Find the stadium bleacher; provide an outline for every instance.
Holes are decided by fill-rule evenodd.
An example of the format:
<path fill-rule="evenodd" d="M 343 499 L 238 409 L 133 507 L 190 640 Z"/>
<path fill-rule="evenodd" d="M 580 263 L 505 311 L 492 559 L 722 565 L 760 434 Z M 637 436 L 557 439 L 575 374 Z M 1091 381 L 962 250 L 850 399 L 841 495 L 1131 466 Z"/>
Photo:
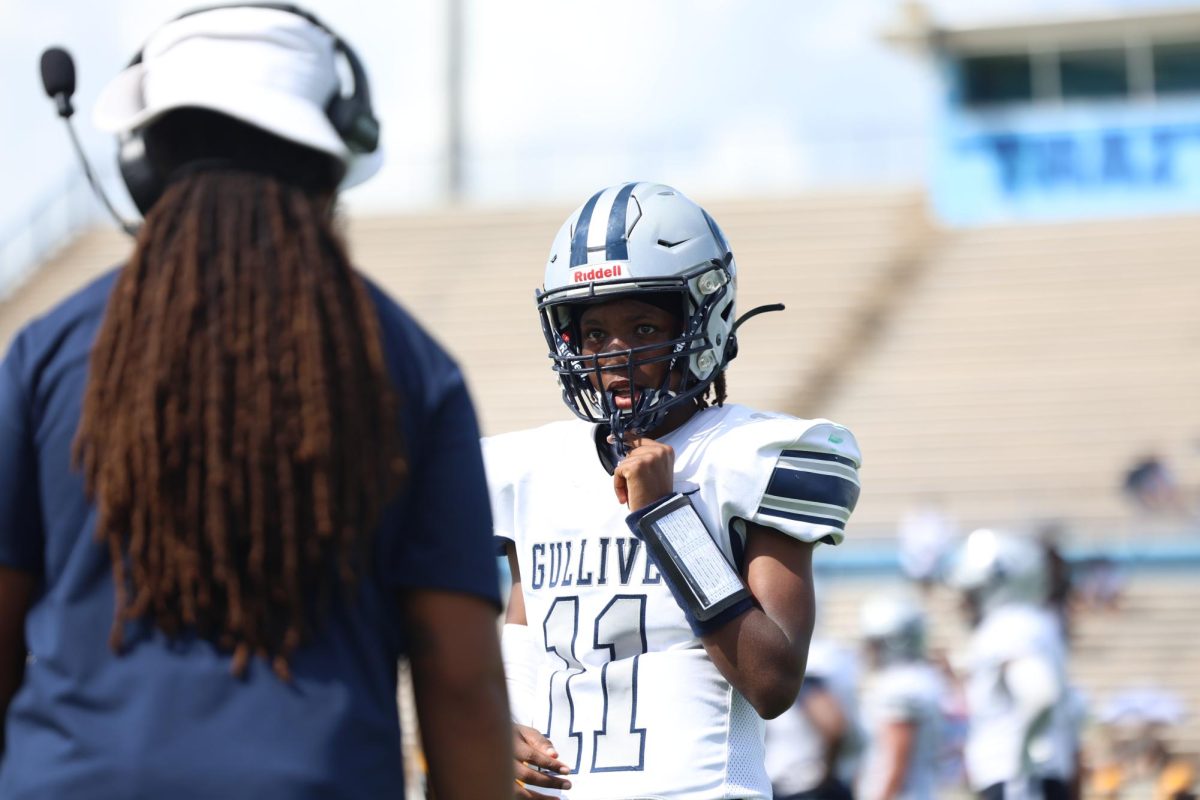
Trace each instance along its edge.
<path fill-rule="evenodd" d="M 1077 541 L 1124 546 L 1145 529 L 1118 490 L 1123 468 L 1146 448 L 1169 458 L 1185 486 L 1200 486 L 1200 358 L 1200 318 L 1194 313 L 1200 289 L 1194 254 L 1200 250 L 1200 219 L 1180 217 L 995 227 L 951 232 L 931 231 L 918 193 L 861 191 L 764 200 L 708 202 L 738 255 L 741 312 L 761 303 L 784 301 L 789 310 L 757 318 L 743 329 L 741 354 L 729 373 L 730 400 L 807 415 L 818 413 L 852 426 L 863 444 L 865 492 L 850 535 L 887 544 L 899 516 L 918 495 L 934 491 L 965 526 L 1061 519 Z M 525 210 L 461 209 L 348 221 L 348 235 L 355 261 L 429 326 L 466 368 L 485 433 L 498 433 L 564 417 L 532 301 L 551 238 L 569 207 Z M 1195 629 L 1190 610 L 1200 605 L 1200 590 L 1193 571 L 1132 573 L 1121 611 L 1079 619 L 1073 670 L 1081 686 L 1095 699 L 1131 683 L 1156 683 L 1181 694 L 1194 714 L 1200 712 L 1200 646 L 1178 632 Z M 122 259 L 130 241 L 102 228 L 76 239 L 0 305 L 0 347 L 28 319 Z M 853 638 L 857 605 L 866 591 L 887 583 L 877 568 L 871 576 L 830 580 L 820 611 L 828 633 Z M 965 635 L 948 591 L 931 596 L 935 644 L 959 645 Z M 1175 733 L 1177 746 L 1200 754 L 1200 724 L 1193 717 Z M 819 558 L 832 566 L 840 556 L 830 551 Z"/>
<path fill-rule="evenodd" d="M 402 218 L 353 220 L 351 236 L 356 262 L 426 322 L 467 368 L 485 433 L 507 432 L 561 418 L 566 413 L 546 359 L 547 348 L 533 306 L 534 287 L 539 286 L 552 236 L 571 209 L 565 207 L 538 212 L 456 211 Z M 785 302 L 789 311 L 758 317 L 743 329 L 741 353 L 729 375 L 731 399 L 769 409 L 793 405 L 827 352 L 845 335 L 841 328 L 889 269 L 894 258 L 906 251 L 920 216 L 918 197 L 910 192 L 819 195 L 775 201 L 713 203 L 711 210 L 736 248 L 739 264 L 739 311 L 772 302 Z"/>
<path fill-rule="evenodd" d="M 533 300 L 554 233 L 572 209 L 565 207 L 520 211 L 464 209 L 385 217 L 356 217 L 348 220 L 348 238 L 354 261 L 425 323 L 466 368 L 485 434 L 505 432 L 562 418 L 565 414 L 548 360 Z M 730 400 L 768 408 L 794 409 L 814 376 L 841 367 L 828 362 L 827 353 L 838 352 L 857 309 L 872 304 L 898 259 L 905 258 L 925 231 L 919 195 L 910 191 L 817 194 L 787 199 L 711 203 L 710 209 L 734 244 L 739 262 L 739 308 L 742 312 L 762 303 L 784 302 L 789 310 L 756 318 L 743 329 L 741 353 L 729 374 Z M 0 306 L 0 346 L 24 321 L 118 262 L 131 246 L 127 238 L 100 228 L 73 242 Z"/>
<path fill-rule="evenodd" d="M 1162 453 L 1186 485 L 1200 485 L 1200 361 L 1195 357 L 1200 323 L 1194 312 L 1200 281 L 1194 262 L 1200 239 L 1196 217 L 1183 217 L 985 228 L 942 235 L 928 253 L 921 274 L 896 301 L 872 348 L 852 364 L 822 412 L 852 427 L 864 442 L 871 486 L 855 516 L 860 530 L 885 533 L 917 493 L 936 491 L 964 524 L 1023 524 L 1036 519 L 1060 518 L 1086 528 L 1088 535 L 1134 536 L 1139 519 L 1118 492 L 1124 468 L 1147 449 Z"/>

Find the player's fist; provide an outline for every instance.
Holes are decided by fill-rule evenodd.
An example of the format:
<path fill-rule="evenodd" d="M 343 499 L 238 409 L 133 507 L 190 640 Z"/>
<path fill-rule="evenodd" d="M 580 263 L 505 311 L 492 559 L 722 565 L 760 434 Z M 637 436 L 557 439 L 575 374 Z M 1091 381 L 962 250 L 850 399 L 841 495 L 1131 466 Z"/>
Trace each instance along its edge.
<path fill-rule="evenodd" d="M 515 768 L 515 776 L 516 780 L 514 797 L 523 800 L 542 798 L 550 798 L 550 796 L 531 790 L 528 786 L 535 786 L 554 789 L 569 789 L 571 785 L 569 780 L 557 776 L 569 774 L 570 768 L 558 759 L 558 754 L 550 741 L 534 728 L 513 724 L 513 746 L 516 763 Z"/>
<path fill-rule="evenodd" d="M 626 505 L 632 511 L 636 511 L 665 496 L 672 493 L 674 481 L 674 451 L 672 447 L 652 439 L 628 434 L 626 440 L 629 450 L 628 454 L 615 468 L 613 477 L 616 496 L 620 503 Z"/>

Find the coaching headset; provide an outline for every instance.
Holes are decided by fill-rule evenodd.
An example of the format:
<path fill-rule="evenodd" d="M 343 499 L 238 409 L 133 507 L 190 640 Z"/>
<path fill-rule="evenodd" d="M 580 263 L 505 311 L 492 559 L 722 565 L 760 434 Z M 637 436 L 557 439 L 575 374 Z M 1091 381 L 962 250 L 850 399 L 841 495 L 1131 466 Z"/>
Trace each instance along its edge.
<path fill-rule="evenodd" d="M 340 91 L 334 93 L 326 106 L 325 113 L 335 130 L 352 153 L 373 153 L 379 145 L 379 123 L 373 113 L 367 76 L 361 62 L 351 47 L 314 15 L 293 5 L 278 3 L 239 3 L 226 5 L 212 5 L 191 10 L 177 17 L 172 21 L 207 12 L 235 8 L 260 8 L 282 11 L 299 16 L 331 36 L 335 49 L 344 56 L 353 79 L 353 92 L 346 96 Z M 148 156 L 142 128 L 120 134 L 117 160 L 121 175 L 131 197 L 143 216 L 165 191 L 167 178 L 157 172 Z M 129 64 L 130 68 L 142 61 L 144 51 L 139 50 Z"/>

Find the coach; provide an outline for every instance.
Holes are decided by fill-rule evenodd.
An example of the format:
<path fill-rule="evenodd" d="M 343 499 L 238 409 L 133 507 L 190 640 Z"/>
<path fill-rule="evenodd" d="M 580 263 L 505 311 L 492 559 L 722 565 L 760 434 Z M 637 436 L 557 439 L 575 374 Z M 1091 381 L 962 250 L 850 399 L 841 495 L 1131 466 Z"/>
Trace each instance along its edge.
<path fill-rule="evenodd" d="M 511 741 L 497 637 L 498 586 L 475 415 L 457 367 L 402 309 L 353 270 L 330 217 L 336 191 L 368 178 L 379 166 L 378 135 L 363 68 L 351 49 L 313 17 L 296 8 L 264 5 L 202 9 L 165 24 L 100 97 L 96 122 L 122 135 L 121 172 L 145 217 L 128 263 L 68 299 L 20 332 L 0 368 L 0 713 L 7 717 L 0 749 L 0 798 L 375 798 L 404 796 L 396 691 L 398 658 L 410 657 L 430 778 L 440 800 L 491 800 L 512 794 Z M 342 90 L 337 60 L 345 61 L 355 86 Z"/>

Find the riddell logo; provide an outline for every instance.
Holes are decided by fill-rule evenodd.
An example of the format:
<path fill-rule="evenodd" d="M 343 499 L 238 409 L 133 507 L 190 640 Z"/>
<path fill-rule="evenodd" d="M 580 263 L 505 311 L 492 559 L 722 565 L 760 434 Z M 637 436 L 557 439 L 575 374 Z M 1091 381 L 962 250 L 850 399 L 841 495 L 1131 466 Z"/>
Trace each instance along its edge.
<path fill-rule="evenodd" d="M 605 266 L 597 266 L 591 269 L 585 270 L 575 270 L 573 274 L 573 282 L 591 281 L 621 277 L 623 274 L 621 264 L 613 264 Z"/>

